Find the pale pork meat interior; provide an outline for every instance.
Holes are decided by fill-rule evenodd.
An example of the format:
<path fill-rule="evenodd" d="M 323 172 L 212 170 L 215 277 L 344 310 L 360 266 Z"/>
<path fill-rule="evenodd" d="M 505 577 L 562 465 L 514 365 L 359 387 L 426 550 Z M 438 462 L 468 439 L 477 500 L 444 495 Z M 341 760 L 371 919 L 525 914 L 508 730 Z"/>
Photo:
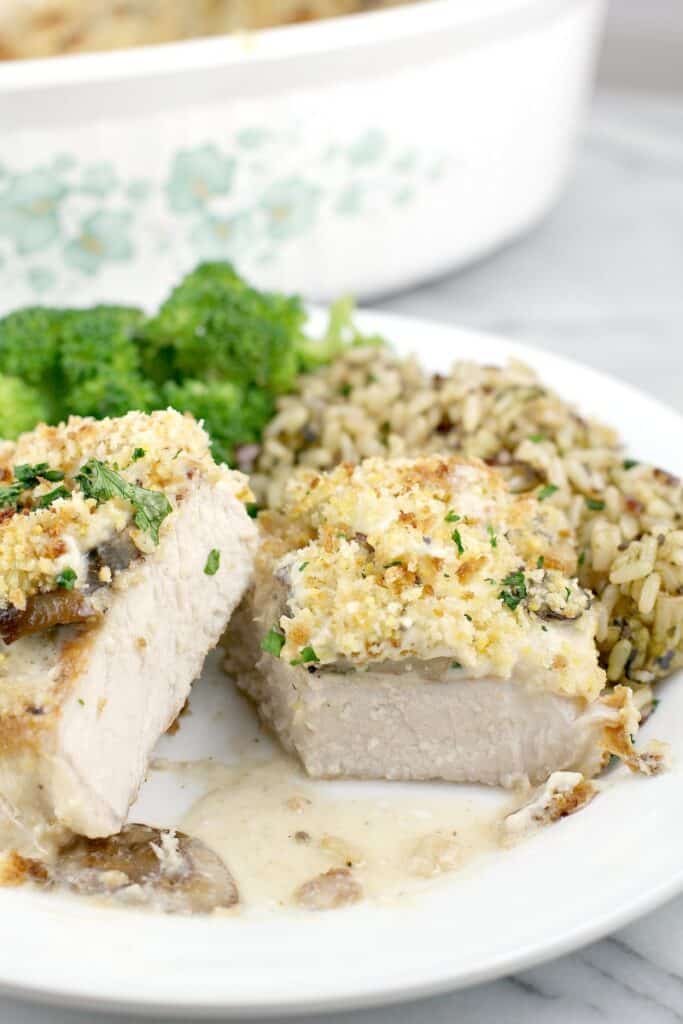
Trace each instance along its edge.
<path fill-rule="evenodd" d="M 410 460 L 369 459 L 359 465 L 343 464 L 326 475 L 304 470 L 292 480 L 281 511 L 261 514 L 262 540 L 253 588 L 228 637 L 228 666 L 287 748 L 297 753 L 310 775 L 402 779 L 440 779 L 508 785 L 543 782 L 553 771 L 571 769 L 594 775 L 612 752 L 628 752 L 640 718 L 625 686 L 603 694 L 605 675 L 598 663 L 591 596 L 576 581 L 576 555 L 568 522 L 542 491 L 519 497 L 510 492 L 498 471 L 475 459 L 432 456 Z M 242 638 L 251 629 L 250 647 Z"/>
<path fill-rule="evenodd" d="M 93 838 L 119 831 L 144 776 L 153 745 L 179 714 L 208 651 L 215 645 L 250 579 L 257 534 L 243 504 L 251 498 L 245 477 L 213 462 L 206 431 L 192 418 L 170 410 L 146 415 L 134 412 L 118 420 L 71 419 L 60 427 L 41 426 L 3 450 L 0 535 L 0 807 L 5 845 L 30 854 L 45 854 L 72 832 Z"/>

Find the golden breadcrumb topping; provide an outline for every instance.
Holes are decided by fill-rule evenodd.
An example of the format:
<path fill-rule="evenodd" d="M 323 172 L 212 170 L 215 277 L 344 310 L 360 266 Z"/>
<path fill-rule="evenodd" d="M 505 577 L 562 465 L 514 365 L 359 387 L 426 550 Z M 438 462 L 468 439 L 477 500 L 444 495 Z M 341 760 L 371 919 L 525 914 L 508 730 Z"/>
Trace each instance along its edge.
<path fill-rule="evenodd" d="M 156 545 L 149 532 L 134 523 L 135 506 L 119 495 L 100 502 L 84 495 L 76 478 L 83 464 L 94 458 L 112 468 L 123 482 L 164 494 L 171 504 L 171 512 L 194 481 L 201 479 L 222 486 L 242 502 L 253 499 L 245 476 L 215 463 L 210 451 L 208 434 L 196 420 L 171 409 L 145 414 L 135 411 L 117 419 L 70 418 L 67 423 L 53 427 L 41 424 L 34 431 L 22 435 L 14 445 L 3 445 L 0 451 L 0 482 L 4 488 L 12 486 L 18 466 L 40 467 L 53 475 L 53 480 L 42 476 L 22 493 L 17 502 L 0 509 L 0 608 L 11 605 L 24 610 L 28 598 L 35 593 L 54 590 L 61 571 L 75 572 L 75 579 L 65 581 L 72 587 L 81 588 L 87 580 L 86 554 L 127 528 L 135 545 L 146 554 Z M 59 493 L 47 507 L 40 507 L 42 500 L 57 489 Z M 162 535 L 173 516 L 169 514 L 160 525 Z"/>
<path fill-rule="evenodd" d="M 542 495 L 517 497 L 509 492 L 501 475 L 477 459 L 431 456 L 412 460 L 369 459 L 359 465 L 342 464 L 329 473 L 303 472 L 291 481 L 280 514 L 262 514 L 259 520 L 265 530 L 259 570 L 274 577 L 282 595 L 280 620 L 269 625 L 283 636 L 280 656 L 295 664 L 363 667 L 374 662 L 451 657 L 455 673 L 463 669 L 469 677 L 517 678 L 552 692 L 594 699 L 605 684 L 594 644 L 595 620 L 588 595 L 573 576 L 576 562 L 564 513 L 544 503 Z M 278 638 L 272 636 L 266 648 L 277 654 Z"/>

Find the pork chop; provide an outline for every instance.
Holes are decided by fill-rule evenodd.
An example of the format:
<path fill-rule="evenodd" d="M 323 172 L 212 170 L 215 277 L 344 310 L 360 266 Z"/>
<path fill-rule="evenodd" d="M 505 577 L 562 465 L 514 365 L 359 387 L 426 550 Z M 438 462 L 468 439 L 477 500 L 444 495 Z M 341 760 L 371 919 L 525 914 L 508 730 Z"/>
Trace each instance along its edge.
<path fill-rule="evenodd" d="M 118 420 L 72 420 L 57 428 L 42 427 L 23 437 L 5 457 L 5 513 L 0 528 L 0 807 L 4 820 L 4 844 L 28 854 L 43 853 L 71 832 L 98 838 L 118 832 L 143 780 L 153 745 L 181 711 L 208 651 L 214 647 L 250 580 L 257 533 L 243 503 L 251 497 L 245 478 L 212 461 L 207 434 L 194 420 L 170 410 L 148 416 L 134 412 Z"/>
<path fill-rule="evenodd" d="M 263 539 L 253 588 L 228 635 L 228 666 L 288 750 L 296 751 L 310 775 L 403 779 L 440 779 L 508 785 L 543 782 L 553 771 L 573 769 L 590 776 L 599 770 L 611 749 L 628 750 L 640 719 L 626 687 L 602 694 L 605 683 L 594 640 L 596 623 L 590 594 L 578 585 L 572 534 L 562 512 L 547 501 L 548 491 L 522 497 L 510 494 L 500 473 L 478 461 L 452 456 L 402 460 L 369 459 L 357 466 L 343 465 L 328 474 L 303 473 L 291 483 L 282 511 L 260 515 Z"/>

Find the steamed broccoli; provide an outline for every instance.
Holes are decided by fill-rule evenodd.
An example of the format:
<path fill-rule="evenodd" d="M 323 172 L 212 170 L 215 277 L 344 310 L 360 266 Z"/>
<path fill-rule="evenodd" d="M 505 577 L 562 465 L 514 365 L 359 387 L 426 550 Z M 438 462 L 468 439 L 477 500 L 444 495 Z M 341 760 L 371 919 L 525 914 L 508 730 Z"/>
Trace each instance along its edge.
<path fill-rule="evenodd" d="M 293 389 L 299 374 L 328 363 L 350 345 L 374 343 L 380 339 L 361 337 L 353 326 L 351 301 L 344 300 L 333 307 L 327 334 L 318 342 L 304 334 L 306 314 L 299 298 L 255 290 L 228 263 L 205 263 L 183 278 L 154 317 L 148 319 L 136 308 L 103 305 L 88 309 L 27 308 L 0 319 L 0 372 L 14 378 L 0 414 L 0 429 L 5 421 L 4 434 L 31 426 L 40 418 L 53 423 L 70 415 L 119 416 L 132 409 L 147 411 L 169 404 L 205 420 L 216 456 L 234 463 L 237 447 L 259 441 L 264 427 L 275 412 L 277 396 Z M 11 397 L 25 395 L 19 403 Z"/>
<path fill-rule="evenodd" d="M 196 375 L 199 369 L 204 379 L 229 380 L 245 390 L 253 386 L 278 394 L 292 388 L 299 366 L 297 346 L 302 336 L 305 313 L 299 298 L 253 290 L 228 263 L 204 263 L 188 275 L 173 291 L 156 316 L 149 321 L 141 333 L 143 367 L 149 375 L 158 380 L 170 377 L 177 380 Z"/>
<path fill-rule="evenodd" d="M 134 332 L 142 324 L 144 316 L 140 309 L 102 305 L 89 309 L 64 311 L 58 338 L 61 370 L 63 381 L 63 415 L 119 416 L 132 409 L 147 411 L 159 405 L 159 394 L 152 382 L 144 378 L 140 370 L 139 351 Z"/>
<path fill-rule="evenodd" d="M 17 377 L 0 375 L 0 439 L 15 439 L 20 433 L 32 429 L 36 423 L 46 419 L 48 415 L 48 410 L 38 390 Z"/>

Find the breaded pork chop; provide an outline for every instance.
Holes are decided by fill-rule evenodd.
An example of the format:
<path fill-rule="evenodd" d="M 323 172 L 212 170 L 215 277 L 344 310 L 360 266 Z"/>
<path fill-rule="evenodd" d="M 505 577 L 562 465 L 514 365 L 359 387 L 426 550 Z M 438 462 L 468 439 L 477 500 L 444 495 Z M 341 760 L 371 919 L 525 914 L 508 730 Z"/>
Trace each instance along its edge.
<path fill-rule="evenodd" d="M 228 665 L 286 747 L 298 754 L 310 775 L 408 779 L 441 779 L 510 785 L 521 779 L 540 783 L 554 770 L 574 768 L 593 775 L 604 762 L 607 751 L 625 743 L 637 729 L 638 714 L 625 687 L 601 697 L 605 681 L 594 642 L 596 624 L 590 596 L 575 579 L 576 557 L 568 524 L 559 510 L 545 503 L 543 493 L 522 497 L 511 495 L 499 473 L 477 460 L 433 456 L 411 460 L 369 459 L 357 466 L 343 464 L 328 474 L 303 473 L 292 481 L 282 511 L 260 515 L 263 539 L 253 589 L 234 623 L 233 635 L 251 633 L 251 646 L 229 639 Z"/>
<path fill-rule="evenodd" d="M 191 418 L 170 410 L 151 414 L 131 413 L 118 420 L 73 419 L 58 428 L 39 427 L 4 452 L 0 541 L 0 799 L 6 844 L 33 854 L 70 832 L 96 838 L 118 832 L 144 777 L 151 749 L 180 711 L 210 649 L 215 645 L 250 579 L 257 534 L 243 504 L 251 497 L 244 477 L 214 463 L 205 431 Z"/>

